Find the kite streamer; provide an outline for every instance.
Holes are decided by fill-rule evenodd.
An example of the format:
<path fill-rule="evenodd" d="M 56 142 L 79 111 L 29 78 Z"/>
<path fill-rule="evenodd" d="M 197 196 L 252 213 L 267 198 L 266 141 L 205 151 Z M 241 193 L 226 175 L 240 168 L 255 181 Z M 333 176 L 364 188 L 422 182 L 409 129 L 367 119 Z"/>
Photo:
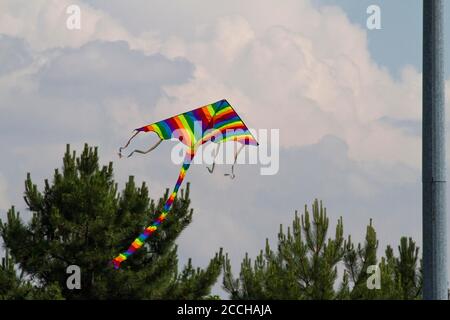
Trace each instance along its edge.
<path fill-rule="evenodd" d="M 198 148 L 203 144 L 209 141 L 217 143 L 229 141 L 234 141 L 242 143 L 241 147 L 235 155 L 231 174 L 225 174 L 234 179 L 234 166 L 239 152 L 244 145 L 258 145 L 258 143 L 242 120 L 229 103 L 225 99 L 191 111 L 136 129 L 134 134 L 128 141 L 125 146 L 119 149 L 119 156 L 122 156 L 122 152 L 140 132 L 154 132 L 159 136 L 160 140 L 157 144 L 146 151 L 136 150 L 130 153 L 128 157 L 132 156 L 135 152 L 145 154 L 153 150 L 164 140 L 176 138 L 188 147 L 185 156 L 177 181 L 173 190 L 166 202 L 158 218 L 145 229 L 132 243 L 126 251 L 118 255 L 112 262 L 115 268 L 119 269 L 122 262 L 126 260 L 140 248 L 142 247 L 149 236 L 154 233 L 165 219 L 171 207 Z M 211 173 L 214 169 L 214 162 L 211 170 L 208 168 Z"/>
<path fill-rule="evenodd" d="M 186 154 L 183 165 L 180 171 L 179 176 L 172 193 L 166 201 L 161 213 L 157 219 L 140 234 L 138 238 L 135 239 L 129 247 L 126 252 L 120 254 L 115 258 L 113 260 L 113 264 L 116 269 L 120 268 L 120 264 L 140 248 L 142 247 L 148 237 L 156 231 L 160 225 L 165 219 L 167 214 L 170 209 L 180 187 L 184 179 L 186 172 L 190 166 L 193 154 L 190 152 L 186 152 Z"/>

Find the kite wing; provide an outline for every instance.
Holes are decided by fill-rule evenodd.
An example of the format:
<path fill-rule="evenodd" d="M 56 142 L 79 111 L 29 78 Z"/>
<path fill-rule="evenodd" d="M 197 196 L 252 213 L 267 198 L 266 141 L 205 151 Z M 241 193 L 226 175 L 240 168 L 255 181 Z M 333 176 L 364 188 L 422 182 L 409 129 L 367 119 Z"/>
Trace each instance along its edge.
<path fill-rule="evenodd" d="M 215 112 L 212 104 L 187 112 L 183 113 L 167 119 L 136 129 L 137 132 L 154 132 L 163 140 L 175 138 L 179 139 L 181 142 L 190 147 L 194 147 L 202 137 L 204 131 L 208 129 Z"/>
<path fill-rule="evenodd" d="M 121 151 L 128 146 L 133 138 L 141 132 L 155 132 L 161 140 L 153 147 L 145 152 L 134 150 L 140 153 L 148 153 L 158 146 L 161 141 L 175 138 L 179 140 L 188 147 L 195 149 L 206 142 L 211 141 L 217 143 L 229 141 L 234 141 L 249 145 L 259 145 L 243 121 L 228 102 L 224 99 L 214 103 L 180 114 L 170 118 L 135 129 L 134 135 L 130 138 L 125 146 L 120 148 L 119 154 L 121 157 Z"/>
<path fill-rule="evenodd" d="M 223 99 L 211 105 L 215 112 L 208 128 L 210 132 L 203 135 L 204 143 L 211 140 L 216 143 L 219 143 L 229 141 L 235 141 L 247 145 L 258 145 L 258 143 L 246 125 L 227 100 Z"/>

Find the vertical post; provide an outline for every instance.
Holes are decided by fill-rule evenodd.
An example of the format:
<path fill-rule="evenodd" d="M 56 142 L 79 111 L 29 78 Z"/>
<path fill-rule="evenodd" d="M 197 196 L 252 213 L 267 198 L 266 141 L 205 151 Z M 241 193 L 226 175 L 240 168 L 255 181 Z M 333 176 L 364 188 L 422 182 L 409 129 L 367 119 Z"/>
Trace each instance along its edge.
<path fill-rule="evenodd" d="M 424 299 L 429 299 L 437 300 L 448 299 L 447 285 L 447 268 L 446 201 L 445 123 L 444 85 L 443 34 L 443 0 L 423 0 L 423 102 L 422 160 L 423 188 L 423 269 L 424 280 L 423 295 Z"/>

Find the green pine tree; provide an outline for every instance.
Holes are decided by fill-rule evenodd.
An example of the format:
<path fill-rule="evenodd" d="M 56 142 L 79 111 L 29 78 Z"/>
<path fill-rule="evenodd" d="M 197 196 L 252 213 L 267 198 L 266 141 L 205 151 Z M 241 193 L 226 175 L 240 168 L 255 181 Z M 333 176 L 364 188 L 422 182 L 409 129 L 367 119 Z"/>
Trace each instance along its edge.
<path fill-rule="evenodd" d="M 14 262 L 9 255 L 7 250 L 5 256 L 6 257 L 2 258 L 2 263 L 0 267 L 0 300 L 21 299 L 25 299 L 30 296 L 28 287 L 23 281 L 21 276 L 18 276 L 14 267 Z"/>
<path fill-rule="evenodd" d="M 290 226 L 285 233 L 281 225 L 278 237 L 278 243 L 276 253 L 271 249 L 267 239 L 265 250 L 260 252 L 253 263 L 247 253 L 241 265 L 239 276 L 235 278 L 232 273 L 230 259 L 226 255 L 224 266 L 223 287 L 232 299 L 389 299 L 418 299 L 421 295 L 421 271 L 418 265 L 418 249 L 412 239 L 400 238 L 399 256 L 395 257 L 392 248 L 388 246 L 384 256 L 379 263 L 377 258 L 378 240 L 371 220 L 367 228 L 364 244 L 355 245 L 349 236 L 345 241 L 342 218 L 338 219 L 333 238 L 328 237 L 329 221 L 326 214 L 326 209 L 316 199 L 312 206 L 312 221 L 307 206 L 300 218 L 296 212 L 291 228 Z M 369 289 L 366 283 L 372 279 L 367 267 L 372 265 L 377 266 L 380 277 L 380 289 Z M 342 280 L 337 279 L 339 267 L 343 272 Z"/>
<path fill-rule="evenodd" d="M 223 258 L 220 250 L 205 269 L 193 268 L 191 261 L 180 271 L 178 267 L 177 247 L 175 241 L 192 220 L 193 212 L 190 208 L 189 185 L 181 191 L 168 215 L 167 219 L 155 235 L 149 238 L 145 245 L 123 264 L 121 270 L 114 270 L 109 262 L 120 252 L 124 251 L 134 239 L 152 219 L 156 218 L 158 210 L 162 208 L 169 191 L 156 203 L 149 199 L 147 186 L 144 182 L 140 187 L 136 186 L 133 177 L 130 177 L 123 191 L 119 193 L 117 184 L 114 182 L 112 162 L 107 166 L 99 167 L 98 151 L 86 145 L 80 157 L 68 147 L 63 159 L 62 171 L 56 169 L 51 183 L 46 179 L 43 192 L 39 191 L 28 173 L 25 185 L 25 194 L 24 198 L 28 208 L 33 214 L 32 220 L 25 224 L 13 208 L 9 210 L 7 221 L 1 224 L 0 230 L 5 246 L 17 263 L 19 270 L 34 281 L 37 290 L 43 291 L 55 284 L 65 299 L 200 299 L 209 297 L 210 290 L 220 273 Z M 81 270 L 81 289 L 68 289 L 66 282 L 69 275 L 66 271 L 69 265 L 78 265 Z"/>
<path fill-rule="evenodd" d="M 349 274 L 350 281 L 353 285 L 350 295 L 350 299 L 361 299 L 365 298 L 368 299 L 375 298 L 377 294 L 377 290 L 371 290 L 367 288 L 367 281 L 370 275 L 367 272 L 369 266 L 377 264 L 377 256 L 378 242 L 375 230 L 372 225 L 372 221 L 371 219 L 369 225 L 367 226 L 364 246 L 359 243 L 356 248 L 352 242 L 350 235 L 348 238 L 343 259 L 345 266 L 345 271 L 348 276 Z"/>
<path fill-rule="evenodd" d="M 418 265 L 419 263 L 419 249 L 411 238 L 401 237 L 399 247 L 398 245 L 399 256 L 395 257 L 393 249 L 388 245 L 385 251 L 385 257 L 381 257 L 381 262 L 377 263 L 377 253 L 378 243 L 375 230 L 372 225 L 371 220 L 366 233 L 366 239 L 363 248 L 359 243 L 356 249 L 349 239 L 345 256 L 344 255 L 345 272 L 350 275 L 350 283 L 352 283 L 352 290 L 347 295 L 343 295 L 342 298 L 353 299 L 387 299 L 404 300 L 418 299 L 421 297 L 422 281 L 421 270 Z M 370 290 L 367 285 L 367 281 L 370 275 L 367 271 L 370 265 L 377 265 L 379 269 L 380 279 L 380 289 L 374 289 Z"/>
<path fill-rule="evenodd" d="M 247 254 L 242 264 L 239 278 L 234 279 L 231 269 L 230 260 L 226 257 L 224 267 L 224 289 L 229 293 L 231 299 L 332 299 L 335 295 L 333 286 L 337 277 L 337 265 L 341 260 L 344 254 L 344 243 L 342 219 L 338 221 L 333 239 L 327 238 L 327 234 L 329 221 L 326 215 L 326 210 L 316 199 L 312 208 L 312 222 L 306 205 L 305 212 L 300 218 L 296 213 L 292 226 L 292 230 L 288 227 L 286 234 L 281 225 L 278 237 L 278 252 L 272 252 L 267 239 L 265 251 L 260 253 L 253 265 Z"/>
<path fill-rule="evenodd" d="M 5 256 L 2 260 L 2 264 L 0 266 L 0 300 L 15 300 L 36 299 L 41 300 L 50 299 L 57 300 L 62 299 L 61 293 L 57 285 L 53 284 L 48 286 L 45 288 L 39 288 L 32 285 L 30 281 L 24 278 L 24 274 L 22 271 L 19 276 L 15 268 L 14 260 L 9 255 L 8 249 L 6 251 Z"/>

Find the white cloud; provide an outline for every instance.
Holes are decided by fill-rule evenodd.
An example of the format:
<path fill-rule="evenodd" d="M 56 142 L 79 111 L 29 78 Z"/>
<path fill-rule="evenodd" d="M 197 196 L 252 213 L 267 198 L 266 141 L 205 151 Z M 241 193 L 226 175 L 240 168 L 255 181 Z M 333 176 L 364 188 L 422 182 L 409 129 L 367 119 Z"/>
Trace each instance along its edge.
<path fill-rule="evenodd" d="M 253 127 L 281 128 L 281 142 L 283 146 L 301 146 L 314 143 L 327 134 L 339 136 L 349 144 L 350 154 L 354 159 L 394 163 L 401 162 L 418 167 L 420 163 L 420 141 L 418 137 L 379 120 L 383 118 L 420 120 L 420 75 L 411 67 L 406 67 L 399 82 L 392 79 L 388 72 L 373 62 L 368 51 L 365 31 L 349 22 L 344 13 L 336 7 L 313 7 L 307 0 L 282 2 L 232 1 L 216 6 L 199 1 L 191 1 L 191 7 L 202 7 L 202 14 L 181 4 L 177 17 L 178 25 L 193 29 L 189 36 L 184 32 L 173 32 L 164 38 L 163 29 L 173 22 L 155 16 L 167 14 L 167 4 L 157 1 L 150 4 L 131 1 L 129 9 L 142 26 L 141 30 L 130 33 L 126 27 L 133 24 L 120 14 L 120 3 L 113 1 L 100 10 L 79 2 L 86 25 L 79 33 L 65 29 L 65 8 L 69 5 L 68 1 L 38 1 L 21 9 L 14 1 L 3 2 L 2 21 L 7 21 L 0 30 L 11 35 L 22 36 L 35 48 L 49 48 L 57 46 L 78 47 L 92 40 L 126 40 L 131 47 L 153 52 L 159 49 L 170 57 L 185 57 L 196 65 L 194 80 L 180 86 L 166 85 L 167 96 L 159 102 L 156 115 L 165 116 L 227 96 Z M 152 49 L 139 44 L 146 42 L 149 30 L 160 39 L 149 42 Z M 103 11 L 109 11 L 117 15 L 113 18 Z M 148 20 L 141 19 L 144 12 Z M 63 66 L 69 67 L 66 58 Z M 145 23 L 152 28 L 146 29 Z"/>
<path fill-rule="evenodd" d="M 0 110 L 9 116 L 0 118 L 0 130 L 5 138 L 0 144 L 17 143 L 21 145 L 52 143 L 56 140 L 67 139 L 66 142 L 99 140 L 125 128 L 127 132 L 136 127 L 146 124 L 146 118 L 151 112 L 151 107 L 163 93 L 162 86 L 182 83 L 190 78 L 194 68 L 188 61 L 181 59 L 169 59 L 159 54 L 145 55 L 140 51 L 130 49 L 126 42 L 91 42 L 76 49 L 57 49 L 38 54 L 39 59 L 45 62 L 32 65 L 24 70 L 0 77 Z M 134 110 L 133 121 L 126 123 L 122 119 L 129 119 L 132 115 L 130 109 Z"/>
<path fill-rule="evenodd" d="M 9 201 L 7 194 L 7 183 L 2 173 L 0 173 L 0 211 L 3 211 L 7 209 L 11 204 Z"/>
<path fill-rule="evenodd" d="M 24 38 L 36 50 L 43 50 L 56 47 L 78 47 L 91 41 L 96 40 L 112 41 L 125 40 L 129 42 L 132 48 L 138 48 L 150 53 L 154 52 L 158 47 L 158 43 L 154 36 L 149 33 L 144 33 L 138 38 L 129 34 L 124 28 L 108 15 L 103 12 L 90 7 L 87 3 L 75 0 L 36 0 L 32 1 L 24 0 L 4 0 L 0 2 L 0 33 L 15 37 Z M 70 15 L 66 11 L 70 5 L 78 5 L 81 10 L 81 30 L 69 30 L 66 26 L 66 22 Z"/>
<path fill-rule="evenodd" d="M 40 92 L 47 96 L 56 96 L 84 101 L 88 100 L 104 100 L 121 97 L 131 97 L 143 104 L 153 104 L 162 93 L 162 85 L 170 85 L 185 83 L 193 71 L 193 67 L 189 62 L 182 58 L 169 59 L 161 54 L 145 55 L 142 51 L 132 50 L 125 41 L 105 42 L 94 41 L 75 49 L 67 49 L 61 50 L 46 64 L 41 68 L 36 76 Z"/>
<path fill-rule="evenodd" d="M 238 16 L 221 17 L 204 29 L 206 33 L 193 40 L 172 39 L 163 45 L 163 51 L 172 56 L 184 55 L 197 66 L 198 71 L 194 80 L 188 84 L 167 88 L 172 103 L 160 102 L 160 109 L 172 109 L 171 105 L 182 105 L 186 103 L 227 96 L 237 109 L 249 118 L 251 123 L 256 127 L 281 129 L 281 143 L 285 146 L 301 146 L 317 142 L 324 135 L 331 134 L 341 137 L 349 144 L 350 154 L 354 159 L 394 163 L 401 162 L 416 166 L 420 164 L 420 142 L 419 138 L 395 127 L 380 123 L 379 119 L 385 116 L 416 121 L 420 118 L 421 104 L 420 74 L 411 67 L 406 67 L 399 82 L 392 79 L 387 70 L 380 68 L 371 60 L 364 30 L 350 23 L 340 10 L 328 8 L 319 11 L 306 5 L 298 14 L 298 24 L 290 23 L 296 29 L 278 25 L 271 18 L 251 24 L 251 15 L 244 11 Z"/>
<path fill-rule="evenodd" d="M 14 38 L 3 35 L 0 34 L 0 60 L 2 63 L 0 66 L 0 75 L 8 73 L 13 72 L 18 69 L 24 68 L 32 62 L 32 58 L 29 51 L 26 47 L 26 43 L 21 39 Z"/>

